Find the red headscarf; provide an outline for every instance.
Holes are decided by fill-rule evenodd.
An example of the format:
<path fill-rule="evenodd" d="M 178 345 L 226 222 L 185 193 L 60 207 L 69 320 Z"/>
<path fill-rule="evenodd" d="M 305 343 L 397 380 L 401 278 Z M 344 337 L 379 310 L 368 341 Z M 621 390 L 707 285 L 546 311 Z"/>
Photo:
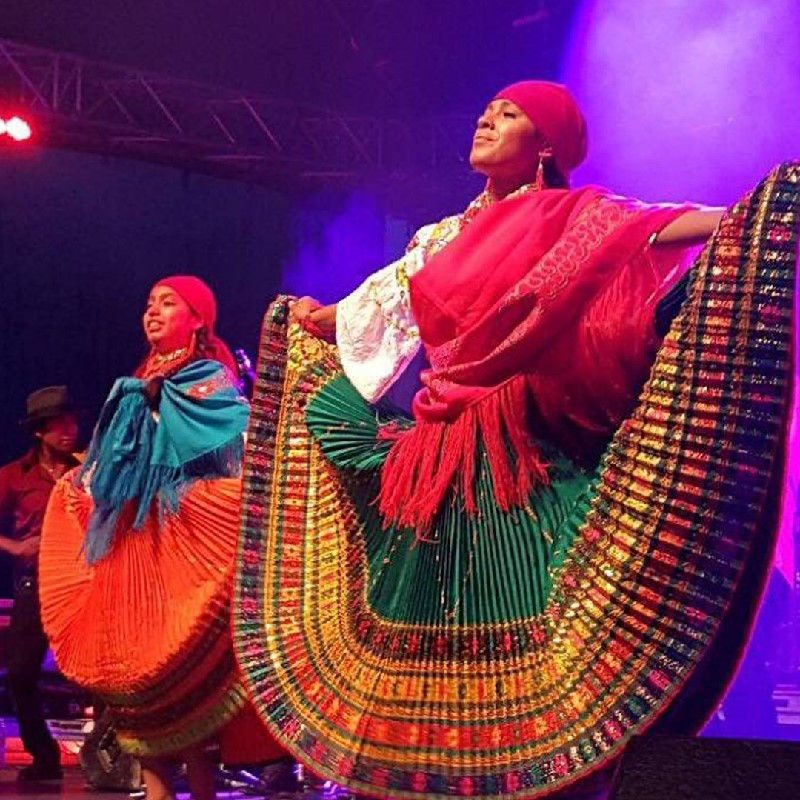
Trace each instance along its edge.
<path fill-rule="evenodd" d="M 206 335 L 206 345 L 203 355 L 222 364 L 235 374 L 236 370 L 236 362 L 228 347 L 215 333 L 215 326 L 217 315 L 217 307 L 215 295 L 208 285 L 198 277 L 191 275 L 174 275 L 159 280 L 153 288 L 164 286 L 170 288 L 182 298 L 203 323 Z"/>
<path fill-rule="evenodd" d="M 585 158 L 587 150 L 586 122 L 573 96 L 565 86 L 551 82 L 530 80 L 514 83 L 497 93 L 494 99 L 503 99 L 511 101 L 519 107 L 543 135 L 553 150 L 556 166 L 564 178 L 568 179 L 570 172 L 581 164 Z"/>

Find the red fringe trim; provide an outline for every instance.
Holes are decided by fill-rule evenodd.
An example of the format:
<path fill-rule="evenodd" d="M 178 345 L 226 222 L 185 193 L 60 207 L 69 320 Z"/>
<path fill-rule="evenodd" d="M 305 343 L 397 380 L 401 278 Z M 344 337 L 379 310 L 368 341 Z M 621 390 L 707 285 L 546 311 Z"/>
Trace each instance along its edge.
<path fill-rule="evenodd" d="M 530 436 L 527 425 L 527 391 L 525 379 L 521 376 L 501 386 L 498 390 L 469 406 L 453 422 L 435 422 L 417 421 L 415 426 L 401 432 L 393 430 L 388 438 L 396 438 L 382 470 L 379 504 L 385 525 L 394 524 L 415 529 L 419 538 L 424 538 L 450 489 L 459 489 L 468 515 L 476 515 L 475 483 L 479 435 L 487 455 L 497 504 L 505 512 L 512 507 L 526 505 L 533 486 L 550 483 L 546 463 L 542 461 L 540 452 Z"/>

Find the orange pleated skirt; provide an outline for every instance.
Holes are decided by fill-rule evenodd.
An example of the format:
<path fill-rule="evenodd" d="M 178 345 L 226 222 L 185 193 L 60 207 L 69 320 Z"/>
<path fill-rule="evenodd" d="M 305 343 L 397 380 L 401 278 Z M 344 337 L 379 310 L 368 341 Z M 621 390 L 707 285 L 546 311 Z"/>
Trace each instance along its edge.
<path fill-rule="evenodd" d="M 219 479 L 196 482 L 184 493 L 177 513 L 160 517 L 154 508 L 140 531 L 131 528 L 133 509 L 123 510 L 110 553 L 96 565 L 88 566 L 81 551 L 92 507 L 91 497 L 68 476 L 54 487 L 43 526 L 39 568 L 42 620 L 60 669 L 69 678 L 102 698 L 113 710 L 121 747 L 137 755 L 166 755 L 215 737 L 241 739 L 242 724 L 252 739 L 251 715 L 233 654 L 230 630 L 230 604 L 238 534 L 241 480 Z M 266 735 L 257 760 L 268 760 L 284 754 L 279 745 Z"/>

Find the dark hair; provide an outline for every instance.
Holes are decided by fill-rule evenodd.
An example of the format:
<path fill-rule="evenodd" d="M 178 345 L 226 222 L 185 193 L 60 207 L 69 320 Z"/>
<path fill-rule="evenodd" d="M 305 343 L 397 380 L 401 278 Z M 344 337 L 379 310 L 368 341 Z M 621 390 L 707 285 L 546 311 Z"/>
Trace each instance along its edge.
<path fill-rule="evenodd" d="M 210 345 L 207 327 L 203 326 L 195 331 L 195 341 L 196 345 L 195 350 L 195 358 L 200 359 L 209 358 L 213 359 L 215 356 L 214 348 Z"/>
<path fill-rule="evenodd" d="M 49 419 L 47 418 L 43 418 L 25 424 L 25 428 L 30 436 L 36 439 L 37 445 L 39 441 L 37 434 L 43 432 Z"/>
<path fill-rule="evenodd" d="M 44 431 L 52 421 L 66 417 L 71 417 L 77 421 L 83 416 L 81 408 L 69 406 L 57 412 L 37 419 L 29 420 L 24 420 L 21 424 L 29 435 L 33 436 Z"/>
<path fill-rule="evenodd" d="M 556 189 L 568 189 L 570 185 L 568 180 L 562 175 L 557 166 L 554 158 L 546 158 L 543 162 L 545 184 L 547 188 Z"/>

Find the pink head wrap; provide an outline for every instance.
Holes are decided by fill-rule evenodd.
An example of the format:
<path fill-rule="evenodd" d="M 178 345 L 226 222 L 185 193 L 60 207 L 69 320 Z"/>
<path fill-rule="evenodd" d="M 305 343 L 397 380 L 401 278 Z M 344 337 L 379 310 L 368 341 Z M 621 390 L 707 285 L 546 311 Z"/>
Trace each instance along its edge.
<path fill-rule="evenodd" d="M 212 290 L 205 282 L 195 276 L 189 275 L 174 275 L 159 280 L 153 288 L 161 286 L 166 286 L 178 294 L 201 320 L 208 333 L 213 335 L 217 315 L 216 300 Z"/>
<path fill-rule="evenodd" d="M 568 178 L 570 172 L 581 164 L 586 155 L 587 147 L 586 122 L 573 96 L 565 86 L 551 82 L 530 80 L 511 84 L 497 93 L 494 99 L 504 99 L 515 103 L 526 115 L 545 138 L 552 148 L 556 166 L 564 178 Z"/>
<path fill-rule="evenodd" d="M 234 373 L 236 369 L 236 362 L 228 347 L 215 333 L 214 327 L 216 322 L 217 312 L 217 307 L 215 295 L 208 285 L 198 277 L 191 275 L 174 275 L 159 280 L 154 287 L 165 286 L 171 289 L 178 294 L 201 320 L 206 331 L 206 347 L 208 357 L 219 361 Z"/>

